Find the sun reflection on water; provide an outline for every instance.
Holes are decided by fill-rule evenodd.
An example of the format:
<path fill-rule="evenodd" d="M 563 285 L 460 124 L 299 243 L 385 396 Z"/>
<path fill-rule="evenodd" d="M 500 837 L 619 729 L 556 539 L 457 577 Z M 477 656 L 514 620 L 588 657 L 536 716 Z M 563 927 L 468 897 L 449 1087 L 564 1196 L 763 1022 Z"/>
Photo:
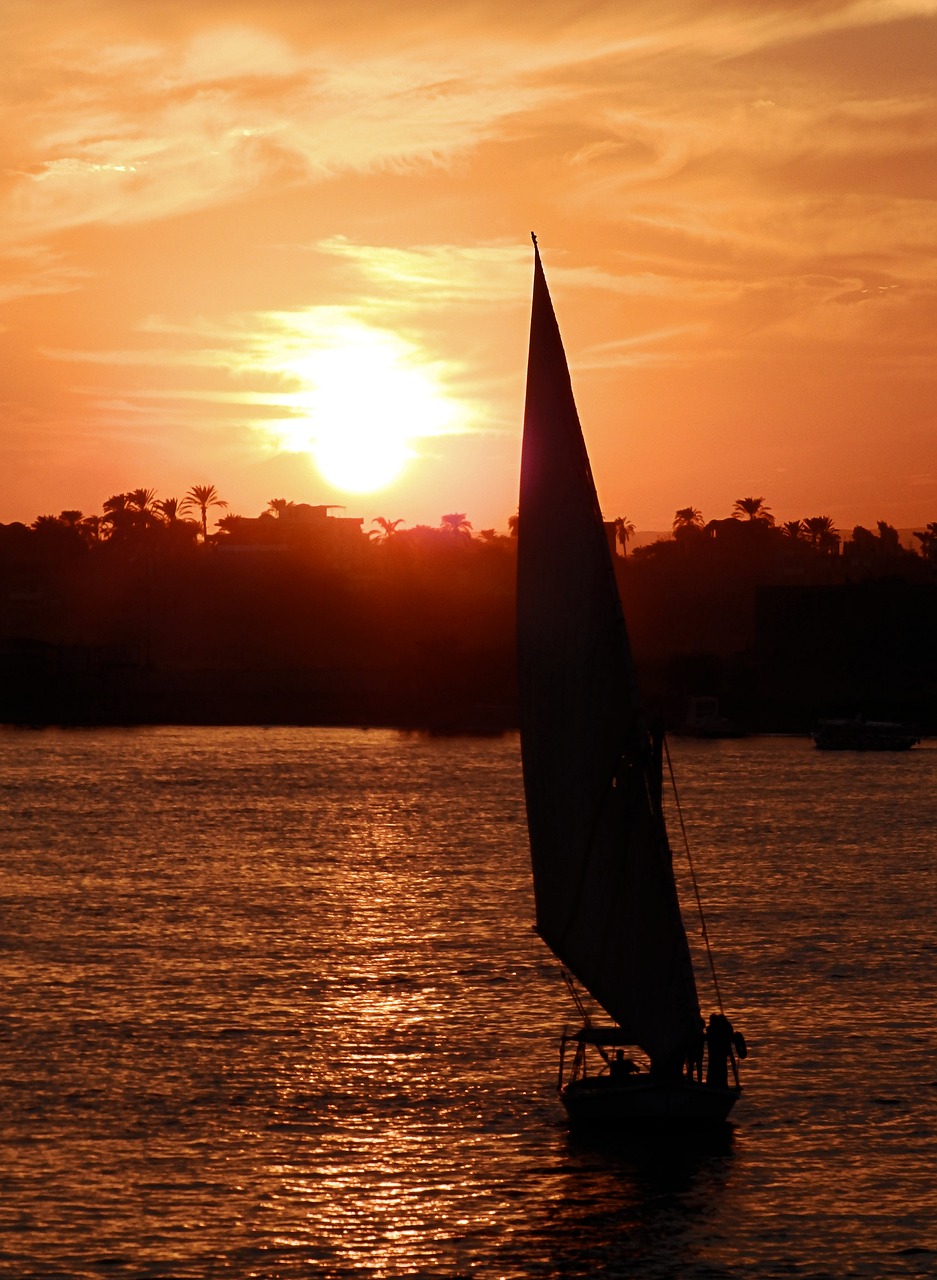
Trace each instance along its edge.
<path fill-rule="evenodd" d="M 582 1143 L 568 1137 L 553 1091 L 558 1033 L 571 1017 L 555 965 L 534 935 L 515 741 L 430 741 L 347 731 L 163 730 L 131 735 L 90 734 L 77 752 L 55 734 L 4 740 L 3 899 L 12 921 L 0 947 L 0 986 L 7 1006 L 0 1046 L 0 1134 L 3 1140 L 2 1247 L 12 1274 L 175 1276 L 384 1276 L 729 1275 L 744 1280 L 775 1274 L 923 1275 L 933 1256 L 932 1140 L 937 1104 L 932 1054 L 935 956 L 929 923 L 937 898 L 937 752 L 925 752 L 881 785 L 788 743 L 674 747 L 724 995 L 752 1045 L 735 1139 L 724 1148 L 672 1153 Z"/>

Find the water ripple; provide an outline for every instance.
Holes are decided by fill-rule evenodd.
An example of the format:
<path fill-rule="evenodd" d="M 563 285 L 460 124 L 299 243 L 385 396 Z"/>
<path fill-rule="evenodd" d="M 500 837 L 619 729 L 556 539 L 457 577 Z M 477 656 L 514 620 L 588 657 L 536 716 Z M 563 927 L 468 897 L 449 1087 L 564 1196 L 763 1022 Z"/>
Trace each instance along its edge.
<path fill-rule="evenodd" d="M 935 1276 L 933 1145 L 937 1084 L 934 1060 L 937 751 L 928 744 L 897 761 L 831 757 L 793 739 L 674 745 L 674 756 L 725 997 L 752 1048 L 734 1130 L 699 1148 L 580 1141 L 567 1133 L 554 1091 L 558 1032 L 572 1019 L 555 964 L 534 935 L 516 740 L 431 739 L 371 731 L 161 729 L 0 734 L 3 880 L 0 886 L 0 1274 L 34 1277 L 610 1277 Z M 698 961 L 698 926 L 687 920 Z"/>

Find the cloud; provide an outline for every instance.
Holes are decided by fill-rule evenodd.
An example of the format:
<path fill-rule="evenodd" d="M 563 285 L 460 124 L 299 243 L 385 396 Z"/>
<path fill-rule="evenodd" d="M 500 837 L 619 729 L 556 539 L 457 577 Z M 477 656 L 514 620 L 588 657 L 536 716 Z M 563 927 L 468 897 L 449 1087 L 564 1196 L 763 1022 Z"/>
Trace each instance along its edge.
<path fill-rule="evenodd" d="M 873 166 L 930 173 L 937 130 L 928 101 L 875 97 L 874 81 L 854 100 L 788 79 L 776 100 L 740 98 L 738 74 L 718 70 L 726 58 L 796 57 L 792 51 L 833 35 L 870 33 L 936 11 L 930 0 L 765 5 L 743 12 L 723 4 L 628 9 L 598 4 L 572 20 L 563 5 L 539 7 L 537 24 L 524 4 L 495 20 L 484 5 L 419 16 L 404 9 L 394 22 L 370 6 L 352 6 L 341 25 L 342 7 L 325 6 L 315 22 L 295 4 L 252 7 L 205 9 L 200 30 L 173 5 L 151 6 L 148 19 L 133 19 L 124 6 L 90 5 L 90 15 L 32 36 L 32 55 L 6 92 L 6 111 L 18 121 L 16 144 L 9 142 L 3 225 L 7 242 L 36 242 L 78 225 L 147 223 L 246 199 L 260 190 L 315 186 L 344 175 L 447 168 L 488 144 L 511 145 L 524 138 L 535 155 L 554 138 L 570 138 L 565 163 L 574 173 L 566 199 L 581 209 L 666 186 L 718 216 L 699 188 L 726 177 L 791 190 L 800 181 L 814 190 L 827 162 L 831 189 Z M 90 36 L 105 19 L 114 25 L 109 38 L 90 46 Z M 167 15 L 167 31 L 157 36 L 159 13 Z M 895 163 L 913 153 L 918 165 Z M 732 236 L 753 234 L 736 223 Z"/>
<path fill-rule="evenodd" d="M 9 166 L 5 207 L 6 237 L 42 237 L 88 222 L 119 224 L 163 218 L 241 198 L 265 182 L 284 184 L 321 181 L 338 173 L 444 164 L 493 133 L 499 121 L 535 101 L 539 92 L 504 70 L 495 73 L 480 49 L 468 52 L 415 50 L 404 56 L 373 52 L 349 59 L 320 49 L 302 53 L 263 31 L 225 29 L 194 37 L 177 49 L 169 45 L 110 46 L 93 56 L 83 43 L 63 41 L 36 75 L 48 77 L 46 95 L 15 104 L 23 138 L 14 166 Z"/>
<path fill-rule="evenodd" d="M 82 267 L 65 261 L 61 255 L 54 253 L 42 246 L 10 247 L 6 253 L 0 255 L 0 304 L 27 297 L 56 294 L 79 289 L 95 274 L 90 268 Z"/>
<path fill-rule="evenodd" d="M 771 422 L 787 422 L 791 386 L 776 365 L 816 379 L 811 432 L 826 414 L 844 414 L 831 455 L 845 456 L 857 406 L 872 405 L 875 378 L 889 376 L 888 416 L 902 377 L 911 414 L 924 421 L 933 366 L 926 340 L 937 318 L 937 255 L 932 248 L 937 165 L 932 53 L 937 0 L 629 0 L 570 5 L 567 0 L 380 3 L 376 0 L 140 0 L 7 0 L 0 15 L 6 58 L 0 105 L 9 123 L 0 142 L 0 292 L 4 310 L 2 392 L 14 418 L 27 404 L 74 419 L 76 447 L 98 457 L 96 429 L 118 434 L 122 416 L 191 445 L 203 426 L 215 449 L 225 423 L 243 440 L 295 390 L 281 363 L 301 345 L 320 350 L 319 326 L 350 321 L 399 337 L 500 439 L 510 469 L 522 395 L 532 229 L 538 232 L 571 357 L 591 409 L 617 423 L 623 395 L 643 393 L 648 421 L 686 423 L 687 447 L 672 465 L 689 466 L 691 433 L 701 425 L 714 439 L 723 418 L 746 422 L 755 397 Z"/>
<path fill-rule="evenodd" d="M 151 317 L 139 336 L 175 337 L 177 344 L 111 350 L 45 348 L 43 354 L 52 361 L 109 368 L 112 372 L 142 369 L 161 372 L 169 377 L 144 383 L 138 379 L 115 401 L 102 385 L 86 384 L 72 388 L 79 397 L 89 398 L 109 415 L 126 410 L 140 416 L 151 415 L 153 405 L 166 401 L 212 406 L 221 414 L 229 407 L 236 421 L 253 425 L 266 437 L 272 424 L 279 422 L 287 435 L 290 422 L 308 419 L 322 380 L 336 383 L 336 369 L 341 368 L 347 395 L 382 374 L 386 382 L 422 388 L 432 385 L 439 406 L 458 400 L 446 388 L 460 375 L 457 360 L 436 358 L 395 329 L 383 329 L 358 308 L 315 306 L 292 312 L 271 311 L 233 317 L 226 324 L 195 322 L 183 326 Z M 437 412 L 438 426 L 421 434 L 456 434 L 474 429 L 469 405 L 462 403 L 457 411 Z"/>
<path fill-rule="evenodd" d="M 343 236 L 333 236 L 318 242 L 314 247 L 316 252 L 339 259 L 354 268 L 363 286 L 379 289 L 382 300 L 389 304 L 429 306 L 438 305 L 503 305 L 506 301 L 515 304 L 523 296 L 530 274 L 530 250 L 514 242 L 501 244 L 392 246 L 365 244 Z"/>

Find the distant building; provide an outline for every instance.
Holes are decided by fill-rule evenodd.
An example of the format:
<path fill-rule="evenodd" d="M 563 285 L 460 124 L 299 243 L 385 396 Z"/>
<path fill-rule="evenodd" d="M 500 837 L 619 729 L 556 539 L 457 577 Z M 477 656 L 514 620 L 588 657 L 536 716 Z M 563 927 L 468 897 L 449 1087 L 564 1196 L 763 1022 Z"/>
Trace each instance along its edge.
<path fill-rule="evenodd" d="M 359 551 L 366 543 L 363 527 L 364 519 L 329 515 L 337 507 L 299 503 L 288 506 L 278 515 L 267 512 L 256 518 L 230 516 L 219 522 L 222 530 L 213 539 L 216 549 L 221 553 L 280 552 L 290 548 L 306 548 L 319 550 L 336 560 L 346 559 Z"/>

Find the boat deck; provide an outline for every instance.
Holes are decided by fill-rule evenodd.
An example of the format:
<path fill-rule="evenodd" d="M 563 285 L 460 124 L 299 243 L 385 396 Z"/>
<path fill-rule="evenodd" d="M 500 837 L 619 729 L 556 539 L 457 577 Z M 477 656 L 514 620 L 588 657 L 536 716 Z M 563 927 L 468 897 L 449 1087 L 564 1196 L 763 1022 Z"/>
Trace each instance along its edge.
<path fill-rule="evenodd" d="M 568 1083 L 560 1090 L 560 1097 L 572 1123 L 581 1123 L 663 1127 L 670 1125 L 684 1127 L 717 1125 L 723 1123 L 742 1092 L 741 1087 L 701 1084 L 684 1079 L 672 1082 L 656 1080 L 646 1074 L 619 1081 L 612 1080 L 606 1076 L 588 1077 Z"/>

